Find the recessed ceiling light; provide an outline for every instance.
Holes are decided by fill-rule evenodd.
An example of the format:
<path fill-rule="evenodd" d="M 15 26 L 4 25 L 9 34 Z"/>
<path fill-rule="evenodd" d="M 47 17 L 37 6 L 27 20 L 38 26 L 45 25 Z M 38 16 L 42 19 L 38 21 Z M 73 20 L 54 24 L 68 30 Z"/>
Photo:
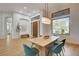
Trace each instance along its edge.
<path fill-rule="evenodd" d="M 21 10 L 18 12 L 23 13 L 23 11 Z"/>
<path fill-rule="evenodd" d="M 27 9 L 27 7 L 24 7 L 24 9 Z"/>

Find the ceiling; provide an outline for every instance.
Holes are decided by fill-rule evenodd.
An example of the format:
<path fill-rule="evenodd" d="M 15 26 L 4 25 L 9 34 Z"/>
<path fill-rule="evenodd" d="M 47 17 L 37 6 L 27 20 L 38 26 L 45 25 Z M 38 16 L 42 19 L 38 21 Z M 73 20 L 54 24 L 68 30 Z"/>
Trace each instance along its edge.
<path fill-rule="evenodd" d="M 45 7 L 45 3 L 0 3 L 0 11 L 3 12 L 1 11 L 10 12 L 17 12 L 22 13 L 26 15 L 31 16 L 38 13 L 44 9 Z M 53 4 L 49 4 L 49 7 L 53 6 L 51 5 Z"/>
<path fill-rule="evenodd" d="M 5 12 L 3 11 L 8 12 L 17 12 L 22 13 L 26 15 L 30 16 L 40 13 L 38 12 L 43 12 L 41 13 L 45 14 L 44 10 L 45 12 L 45 3 L 0 3 L 0 11 L 3 12 L 1 11 Z M 64 5 L 69 5 L 66 3 L 48 3 L 48 7 L 49 11 L 51 10 L 55 10 L 54 7 L 59 9 L 61 7 Z"/>
<path fill-rule="evenodd" d="M 33 14 L 39 13 L 39 10 L 42 9 L 42 8 L 44 4 L 36 4 L 30 3 L 32 4 L 28 3 L 30 4 L 26 3 L 0 3 L 0 11 L 3 12 L 1 11 L 10 12 L 17 12 L 29 15 L 30 16 Z"/>

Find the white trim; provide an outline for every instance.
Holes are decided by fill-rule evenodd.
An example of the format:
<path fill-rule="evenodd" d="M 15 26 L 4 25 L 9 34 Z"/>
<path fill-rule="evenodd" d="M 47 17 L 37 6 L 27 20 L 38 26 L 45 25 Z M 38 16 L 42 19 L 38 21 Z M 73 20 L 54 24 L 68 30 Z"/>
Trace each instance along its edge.
<path fill-rule="evenodd" d="M 51 25 L 51 32 L 53 35 L 53 20 L 60 19 L 66 17 L 70 17 L 70 14 L 66 15 L 65 15 L 57 17 L 52 18 Z M 69 22 L 69 33 L 67 34 L 62 34 L 64 35 L 70 35 L 70 19 Z M 57 34 L 60 35 L 61 35 L 61 34 Z"/>
<path fill-rule="evenodd" d="M 40 21 L 40 19 L 35 20 L 31 21 L 31 24 L 33 22 Z"/>
<path fill-rule="evenodd" d="M 17 13 L 22 15 L 27 16 L 30 18 L 31 17 L 22 13 L 14 11 L 16 12 L 13 13 Z"/>
<path fill-rule="evenodd" d="M 5 31 L 8 31 L 7 30 L 7 19 L 10 18 L 12 19 L 11 26 L 13 26 L 13 21 L 12 17 L 8 17 L 6 18 L 5 16 L 5 26 L 6 24 Z M 8 36 L 7 32 L 5 32 L 6 34 L 5 35 L 5 39 L 7 39 L 7 34 Z M 10 36 L 12 40 L 12 28 L 11 30 L 11 33 Z"/>
<path fill-rule="evenodd" d="M 70 13 L 69 15 L 65 15 L 52 18 L 52 21 L 54 19 L 58 19 L 63 17 L 70 16 Z"/>
<path fill-rule="evenodd" d="M 37 16 L 40 16 L 40 13 L 36 14 L 35 15 L 30 17 L 31 18 L 33 18 Z"/>

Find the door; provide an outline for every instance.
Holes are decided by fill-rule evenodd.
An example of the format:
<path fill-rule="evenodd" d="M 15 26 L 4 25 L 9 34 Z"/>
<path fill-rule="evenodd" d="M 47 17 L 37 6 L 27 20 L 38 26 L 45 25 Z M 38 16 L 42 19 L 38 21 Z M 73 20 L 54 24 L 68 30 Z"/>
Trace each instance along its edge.
<path fill-rule="evenodd" d="M 11 36 L 11 32 L 12 28 L 10 27 L 12 27 L 12 23 L 8 23 L 7 21 L 7 36 Z"/>
<path fill-rule="evenodd" d="M 34 37 L 38 37 L 39 33 L 39 21 L 34 21 L 36 22 L 32 22 L 32 36 Z"/>
<path fill-rule="evenodd" d="M 12 39 L 12 18 L 7 18 L 6 21 L 6 38 L 8 39 Z"/>
<path fill-rule="evenodd" d="M 5 20 L 6 20 L 5 23 L 5 32 L 6 36 L 5 34 L 6 39 L 6 43 L 7 47 L 10 47 L 12 36 L 12 18 L 10 17 L 6 17 Z"/>

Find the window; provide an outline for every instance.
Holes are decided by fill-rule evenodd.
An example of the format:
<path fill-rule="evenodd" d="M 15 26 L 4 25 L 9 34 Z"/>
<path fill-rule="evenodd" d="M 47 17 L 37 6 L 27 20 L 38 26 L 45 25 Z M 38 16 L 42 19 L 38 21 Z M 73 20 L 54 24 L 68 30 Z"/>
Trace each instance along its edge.
<path fill-rule="evenodd" d="M 63 34 L 69 34 L 69 21 L 70 17 L 68 16 L 64 17 L 58 18 L 54 20 L 53 21 L 53 33 L 54 35 Z"/>

